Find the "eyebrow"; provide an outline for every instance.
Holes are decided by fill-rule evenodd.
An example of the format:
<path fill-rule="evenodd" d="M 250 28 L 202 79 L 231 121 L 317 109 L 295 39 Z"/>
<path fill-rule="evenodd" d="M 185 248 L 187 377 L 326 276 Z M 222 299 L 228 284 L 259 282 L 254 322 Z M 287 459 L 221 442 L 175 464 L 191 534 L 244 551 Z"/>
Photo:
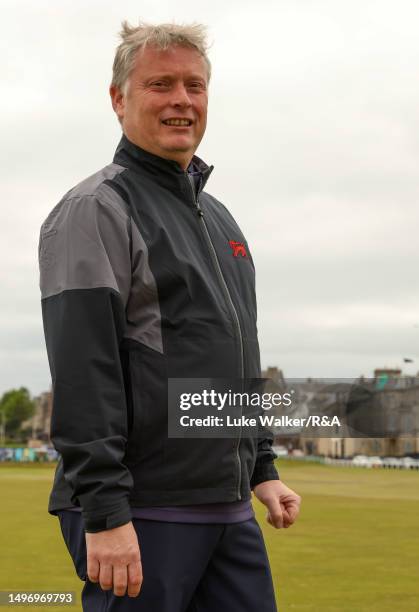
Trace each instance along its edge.
<path fill-rule="evenodd" d="M 173 74 L 169 73 L 157 73 L 145 79 L 147 80 L 147 81 L 155 79 L 173 79 Z M 192 74 L 186 78 L 191 79 L 200 80 L 205 82 L 205 78 L 201 76 L 196 74 Z"/>

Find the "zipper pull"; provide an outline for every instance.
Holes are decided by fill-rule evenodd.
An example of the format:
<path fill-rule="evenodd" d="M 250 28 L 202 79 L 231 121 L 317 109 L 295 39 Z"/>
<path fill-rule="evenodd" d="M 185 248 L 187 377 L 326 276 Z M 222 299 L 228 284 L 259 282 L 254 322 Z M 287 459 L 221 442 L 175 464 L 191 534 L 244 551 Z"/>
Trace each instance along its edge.
<path fill-rule="evenodd" d="M 200 205 L 199 200 L 197 197 L 196 200 L 195 199 L 197 210 L 198 216 L 202 218 L 204 216 L 204 212 L 201 208 Z"/>

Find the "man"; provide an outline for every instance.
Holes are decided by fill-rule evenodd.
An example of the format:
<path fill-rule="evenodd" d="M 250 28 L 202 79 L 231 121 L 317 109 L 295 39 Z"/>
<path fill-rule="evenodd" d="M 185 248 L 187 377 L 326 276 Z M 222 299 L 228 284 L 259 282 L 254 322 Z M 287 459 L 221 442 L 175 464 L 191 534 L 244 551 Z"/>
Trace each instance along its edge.
<path fill-rule="evenodd" d="M 41 228 L 39 250 L 43 322 L 53 385 L 52 441 L 60 454 L 48 510 L 59 517 L 62 533 L 80 578 L 86 581 L 82 593 L 83 610 L 128 610 L 165 612 L 222 611 L 235 612 L 276 611 L 271 574 L 262 535 L 251 506 L 251 489 L 268 508 L 268 521 L 276 528 L 291 526 L 299 513 L 300 497 L 282 483 L 273 464 L 272 437 L 186 440 L 167 437 L 167 398 L 169 378 L 260 377 L 253 262 L 247 242 L 226 207 L 203 190 L 212 169 L 194 154 L 205 132 L 210 71 L 203 26 L 174 24 L 129 26 L 125 21 L 114 63 L 110 96 L 123 132 L 113 162 L 69 191 L 48 215 Z"/>

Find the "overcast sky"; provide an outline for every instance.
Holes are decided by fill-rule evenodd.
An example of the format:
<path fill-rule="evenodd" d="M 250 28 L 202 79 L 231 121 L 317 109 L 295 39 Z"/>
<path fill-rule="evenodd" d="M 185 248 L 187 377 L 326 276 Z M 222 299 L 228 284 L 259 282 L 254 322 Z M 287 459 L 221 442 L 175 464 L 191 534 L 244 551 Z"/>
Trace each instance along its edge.
<path fill-rule="evenodd" d="M 418 358 L 405 372 L 419 370 L 418 206 L 419 118 L 419 5 L 416 0 L 293 0 L 161 2 L 63 0 L 59 2 L 3 0 L 0 33 L 2 65 L 1 132 L 2 201 L 0 254 L 2 267 L 0 392 L 24 385 L 35 395 L 51 387 L 42 326 L 37 251 L 40 224 L 67 190 L 111 161 L 121 133 L 107 94 L 112 62 L 122 20 L 201 22 L 208 25 L 213 76 L 210 87 L 208 127 L 197 154 L 215 168 L 205 188 L 229 208 L 246 236 L 256 267 L 259 336 L 263 367 L 276 364 L 289 376 L 347 377 L 372 374 L 375 367 L 402 365 L 403 357 Z"/>

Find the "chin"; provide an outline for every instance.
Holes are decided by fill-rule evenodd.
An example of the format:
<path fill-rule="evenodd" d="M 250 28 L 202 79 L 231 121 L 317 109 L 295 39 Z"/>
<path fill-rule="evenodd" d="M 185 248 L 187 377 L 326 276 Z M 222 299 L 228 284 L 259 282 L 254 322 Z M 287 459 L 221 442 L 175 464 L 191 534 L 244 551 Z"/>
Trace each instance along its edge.
<path fill-rule="evenodd" d="M 168 152 L 179 152 L 186 153 L 193 150 L 190 143 L 185 144 L 179 143 L 165 143 L 167 144 L 161 146 Z"/>

